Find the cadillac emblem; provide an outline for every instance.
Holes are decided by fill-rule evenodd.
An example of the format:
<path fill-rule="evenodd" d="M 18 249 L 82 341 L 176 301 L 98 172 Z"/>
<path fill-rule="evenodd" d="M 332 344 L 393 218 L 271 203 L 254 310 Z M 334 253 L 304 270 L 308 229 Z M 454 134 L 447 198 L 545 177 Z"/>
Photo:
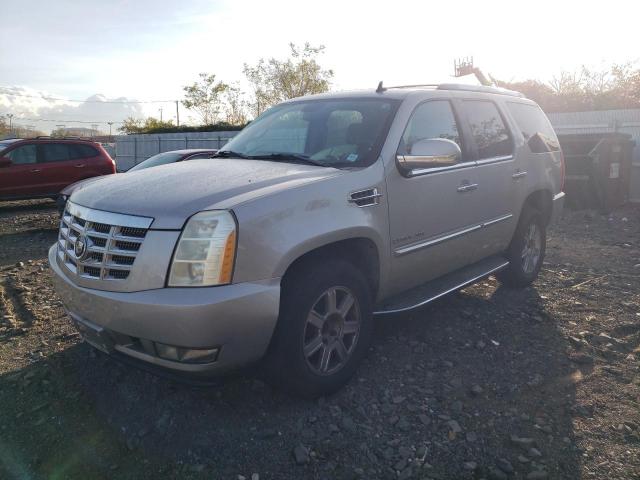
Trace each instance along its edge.
<path fill-rule="evenodd" d="M 77 259 L 80 260 L 83 258 L 87 250 L 87 245 L 86 240 L 84 236 L 80 236 L 75 240 L 74 247 L 74 253 Z"/>

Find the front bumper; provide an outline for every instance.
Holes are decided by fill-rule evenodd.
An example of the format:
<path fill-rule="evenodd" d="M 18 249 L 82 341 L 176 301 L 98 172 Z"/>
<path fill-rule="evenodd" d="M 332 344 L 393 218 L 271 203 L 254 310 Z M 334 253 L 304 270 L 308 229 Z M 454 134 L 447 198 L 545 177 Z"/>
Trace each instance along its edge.
<path fill-rule="evenodd" d="M 564 206 L 565 196 L 565 192 L 561 192 L 553 196 L 552 211 L 550 223 L 555 225 L 559 220 L 561 216 Z"/>
<path fill-rule="evenodd" d="M 49 251 L 49 261 L 53 274 L 54 286 L 70 316 L 88 342 L 108 353 L 123 354 L 138 361 L 177 373 L 200 376 L 214 375 L 242 367 L 262 357 L 267 349 L 277 321 L 279 306 L 280 278 L 215 287 L 189 288 L 165 288 L 134 292 L 110 292 L 77 286 L 57 262 L 56 244 Z M 217 359 L 209 363 L 187 363 L 163 359 L 155 355 L 152 342 L 192 349 L 219 349 Z"/>

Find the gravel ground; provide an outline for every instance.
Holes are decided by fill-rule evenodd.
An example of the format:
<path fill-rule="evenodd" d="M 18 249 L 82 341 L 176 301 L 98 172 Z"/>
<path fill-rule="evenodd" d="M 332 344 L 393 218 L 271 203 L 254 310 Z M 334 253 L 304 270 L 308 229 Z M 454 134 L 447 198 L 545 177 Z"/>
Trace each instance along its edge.
<path fill-rule="evenodd" d="M 534 287 L 518 291 L 504 289 L 492 278 L 414 313 L 380 321 L 371 353 L 349 386 L 332 397 L 310 402 L 289 398 L 248 375 L 228 380 L 216 388 L 189 388 L 124 366 L 87 347 L 72 329 L 51 286 L 45 251 L 55 241 L 58 218 L 52 202 L 17 202 L 0 204 L 0 479 L 188 478 L 219 479 L 483 479 L 640 479 L 640 207 L 627 207 L 607 217 L 583 212 L 568 213 L 550 233 L 546 264 Z"/>

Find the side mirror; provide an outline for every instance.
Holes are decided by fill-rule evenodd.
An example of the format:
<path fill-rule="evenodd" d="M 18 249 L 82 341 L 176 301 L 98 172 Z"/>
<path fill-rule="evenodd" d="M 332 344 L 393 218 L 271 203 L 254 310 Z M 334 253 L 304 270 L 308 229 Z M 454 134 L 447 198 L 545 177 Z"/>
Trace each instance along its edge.
<path fill-rule="evenodd" d="M 430 168 L 446 167 L 455 165 L 461 156 L 461 151 L 459 146 L 454 141 L 442 138 L 433 138 L 420 140 L 413 144 L 410 155 L 398 155 L 397 158 L 398 165 L 402 173 L 406 176 L 413 176 L 419 174 L 422 170 Z"/>
<path fill-rule="evenodd" d="M 12 162 L 11 161 L 8 157 L 0 157 L 0 168 L 3 167 L 7 167 L 11 166 Z"/>

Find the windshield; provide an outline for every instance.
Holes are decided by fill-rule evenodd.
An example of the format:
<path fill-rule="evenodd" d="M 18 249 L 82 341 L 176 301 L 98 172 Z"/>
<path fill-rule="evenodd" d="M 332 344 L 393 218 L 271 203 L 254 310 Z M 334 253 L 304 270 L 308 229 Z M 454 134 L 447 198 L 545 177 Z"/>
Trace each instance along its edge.
<path fill-rule="evenodd" d="M 182 153 L 170 152 L 163 152 L 165 153 L 160 153 L 153 156 L 136 165 L 127 171 L 135 171 L 166 164 L 175 162 L 181 159 L 183 155 Z"/>
<path fill-rule="evenodd" d="M 282 104 L 269 109 L 249 125 L 219 152 L 230 151 L 242 157 L 274 159 L 274 153 L 281 160 L 288 156 L 301 158 L 305 157 L 319 165 L 337 167 L 359 167 L 371 165 L 377 158 L 399 102 L 395 100 L 371 98 L 350 99 L 313 100 Z"/>

